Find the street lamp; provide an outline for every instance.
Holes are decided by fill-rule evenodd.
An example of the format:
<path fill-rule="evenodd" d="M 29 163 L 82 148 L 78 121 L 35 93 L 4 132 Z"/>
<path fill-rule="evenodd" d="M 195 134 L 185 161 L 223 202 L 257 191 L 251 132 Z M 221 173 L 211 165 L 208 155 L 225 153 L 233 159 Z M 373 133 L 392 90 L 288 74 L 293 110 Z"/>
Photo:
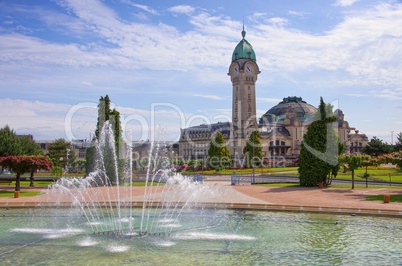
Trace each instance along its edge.
<path fill-rule="evenodd" d="M 253 149 L 252 164 L 252 184 L 255 183 L 255 171 L 254 167 L 255 151 L 255 145 L 256 143 L 254 142 L 254 138 L 252 141 Z"/>
<path fill-rule="evenodd" d="M 63 177 L 64 170 L 63 163 L 64 158 L 62 157 L 61 156 L 59 160 L 60 162 L 60 169 L 61 167 L 60 171 L 61 169 L 60 173 L 60 177 Z"/>

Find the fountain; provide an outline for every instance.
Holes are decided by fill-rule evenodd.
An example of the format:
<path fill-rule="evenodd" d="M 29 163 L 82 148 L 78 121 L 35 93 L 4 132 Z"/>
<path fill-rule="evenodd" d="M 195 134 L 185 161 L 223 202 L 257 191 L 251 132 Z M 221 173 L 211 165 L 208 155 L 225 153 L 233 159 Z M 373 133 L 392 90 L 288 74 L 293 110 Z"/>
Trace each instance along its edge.
<path fill-rule="evenodd" d="M 124 171 L 119 171 L 110 127 L 105 125 L 97 146 L 97 166 L 95 171 L 85 178 L 63 178 L 40 196 L 47 199 L 37 208 L 0 209 L 0 260 L 3 265 L 61 265 L 65 264 L 80 265 L 118 264 L 143 265 L 188 265 L 201 264 L 205 265 L 296 264 L 300 265 L 323 264 L 339 265 L 360 263 L 364 265 L 394 265 L 400 263 L 402 228 L 398 218 L 301 213 L 271 212 L 214 208 L 211 203 L 222 197 L 220 187 L 201 184 L 168 168 L 170 164 L 156 159 L 156 154 L 161 152 L 158 147 L 153 147 L 148 165 L 148 172 L 145 187 L 133 187 L 130 159 L 131 152 L 127 153 Z M 111 157 L 114 164 L 109 164 Z"/>
<path fill-rule="evenodd" d="M 110 124 L 106 122 L 100 132 L 100 136 L 95 146 L 95 170 L 85 178 L 62 178 L 54 185 L 50 187 L 46 193 L 49 202 L 56 202 L 60 206 L 72 208 L 85 217 L 93 233 L 102 235 L 107 234 L 122 237 L 169 236 L 174 231 L 189 231 L 194 229 L 215 227 L 228 217 L 217 215 L 211 215 L 211 209 L 203 207 L 203 202 L 220 194 L 218 189 L 202 185 L 191 177 L 187 177 L 175 172 L 169 168 L 169 160 L 165 157 L 159 155 L 165 152 L 158 147 L 151 147 L 144 187 L 139 195 L 135 194 L 133 184 L 131 147 L 122 147 L 119 153 L 124 155 L 117 156 L 116 152 L 113 132 Z M 134 215 L 134 210 L 142 212 L 139 216 Z M 183 223 L 186 219 L 194 222 Z"/>

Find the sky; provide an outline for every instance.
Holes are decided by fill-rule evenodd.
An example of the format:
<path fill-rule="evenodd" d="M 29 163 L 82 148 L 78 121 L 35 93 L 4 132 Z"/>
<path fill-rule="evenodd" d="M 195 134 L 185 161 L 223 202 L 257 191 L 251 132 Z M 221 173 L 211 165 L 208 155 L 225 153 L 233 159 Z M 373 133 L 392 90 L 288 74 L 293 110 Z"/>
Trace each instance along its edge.
<path fill-rule="evenodd" d="M 241 32 L 244 26 L 246 38 L 253 46 L 261 72 L 256 83 L 257 115 L 261 115 L 288 96 L 297 96 L 315 106 L 319 105 L 320 97 L 343 111 L 350 126 L 366 134 L 369 139 L 375 136 L 390 144 L 402 129 L 402 1 L 390 0 L 257 0 L 239 1 L 227 0 L 159 1 L 131 0 L 0 0 L 0 127 L 8 125 L 18 134 L 32 134 L 35 140 L 71 139 L 90 139 L 96 127 L 98 101 L 101 96 L 109 95 L 113 107 L 120 111 L 124 138 L 133 141 L 155 138 L 166 140 L 179 140 L 180 129 L 199 124 L 231 121 L 232 87 L 228 73 L 233 50 L 242 37 Z"/>

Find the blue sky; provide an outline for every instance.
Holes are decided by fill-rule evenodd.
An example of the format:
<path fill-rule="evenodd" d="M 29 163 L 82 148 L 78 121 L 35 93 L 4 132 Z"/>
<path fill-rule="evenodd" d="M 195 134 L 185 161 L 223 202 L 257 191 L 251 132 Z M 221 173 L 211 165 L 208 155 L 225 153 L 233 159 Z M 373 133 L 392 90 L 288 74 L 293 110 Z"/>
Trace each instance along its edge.
<path fill-rule="evenodd" d="M 232 1 L 228 0 L 170 1 L 99 0 L 59 0 L 47 1 L 15 0 L 0 2 L 0 104 L 2 111 L 0 115 L 0 126 L 8 125 L 19 134 L 32 134 L 37 140 L 63 138 L 88 138 L 95 129 L 97 114 L 96 106 L 100 97 L 108 94 L 117 110 L 122 114 L 123 128 L 127 138 L 136 140 L 149 138 L 149 130 L 157 128 L 158 139 L 176 140 L 182 128 L 197 124 L 231 120 L 231 82 L 227 74 L 234 48 L 240 40 L 243 23 L 247 33 L 246 38 L 254 47 L 261 72 L 257 82 L 257 112 L 260 116 L 287 96 L 299 96 L 312 105 L 318 106 L 320 97 L 342 110 L 350 125 L 367 134 L 369 138 L 376 136 L 390 143 L 392 130 L 395 137 L 402 129 L 402 1 L 334 0 L 287 1 L 267 0 Z"/>

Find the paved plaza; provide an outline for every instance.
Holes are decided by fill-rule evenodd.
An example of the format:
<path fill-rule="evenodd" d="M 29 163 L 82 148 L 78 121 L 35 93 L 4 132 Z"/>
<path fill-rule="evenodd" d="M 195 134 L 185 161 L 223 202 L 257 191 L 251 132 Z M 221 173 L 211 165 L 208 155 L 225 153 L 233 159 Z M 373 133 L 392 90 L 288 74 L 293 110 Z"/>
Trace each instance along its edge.
<path fill-rule="evenodd" d="M 224 181 L 205 181 L 201 186 L 206 186 L 212 188 L 219 192 L 200 200 L 200 204 L 209 207 L 234 208 L 266 210 L 295 211 L 337 213 L 402 216 L 402 203 L 384 203 L 381 201 L 368 201 L 363 198 L 370 195 L 386 195 L 401 194 L 400 189 L 386 188 L 349 189 L 347 188 L 324 188 L 312 187 L 308 188 L 296 187 L 270 187 L 254 185 L 230 185 L 230 182 Z M 42 191 L 42 194 L 37 196 L 15 198 L 9 197 L 0 197 L 0 207 L 14 208 L 17 207 L 25 207 L 61 205 L 69 205 L 72 201 L 66 197 L 64 198 L 54 193 L 50 195 L 43 189 L 22 187 L 21 191 L 31 190 L 34 191 Z M 143 204 L 145 187 L 133 187 L 131 191 L 127 189 L 120 191 L 119 197 L 125 201 L 130 201 L 139 206 Z M 177 197 L 179 193 L 173 188 L 165 191 L 161 185 L 159 188 L 152 188 L 148 190 L 148 198 L 152 197 L 155 202 L 161 201 L 165 198 L 174 195 Z M 100 187 L 102 188 L 92 188 L 93 192 L 99 194 L 103 194 L 108 193 L 115 188 Z M 111 201 L 117 201 L 112 195 Z M 6 189 L 13 190 L 12 186 Z"/>

